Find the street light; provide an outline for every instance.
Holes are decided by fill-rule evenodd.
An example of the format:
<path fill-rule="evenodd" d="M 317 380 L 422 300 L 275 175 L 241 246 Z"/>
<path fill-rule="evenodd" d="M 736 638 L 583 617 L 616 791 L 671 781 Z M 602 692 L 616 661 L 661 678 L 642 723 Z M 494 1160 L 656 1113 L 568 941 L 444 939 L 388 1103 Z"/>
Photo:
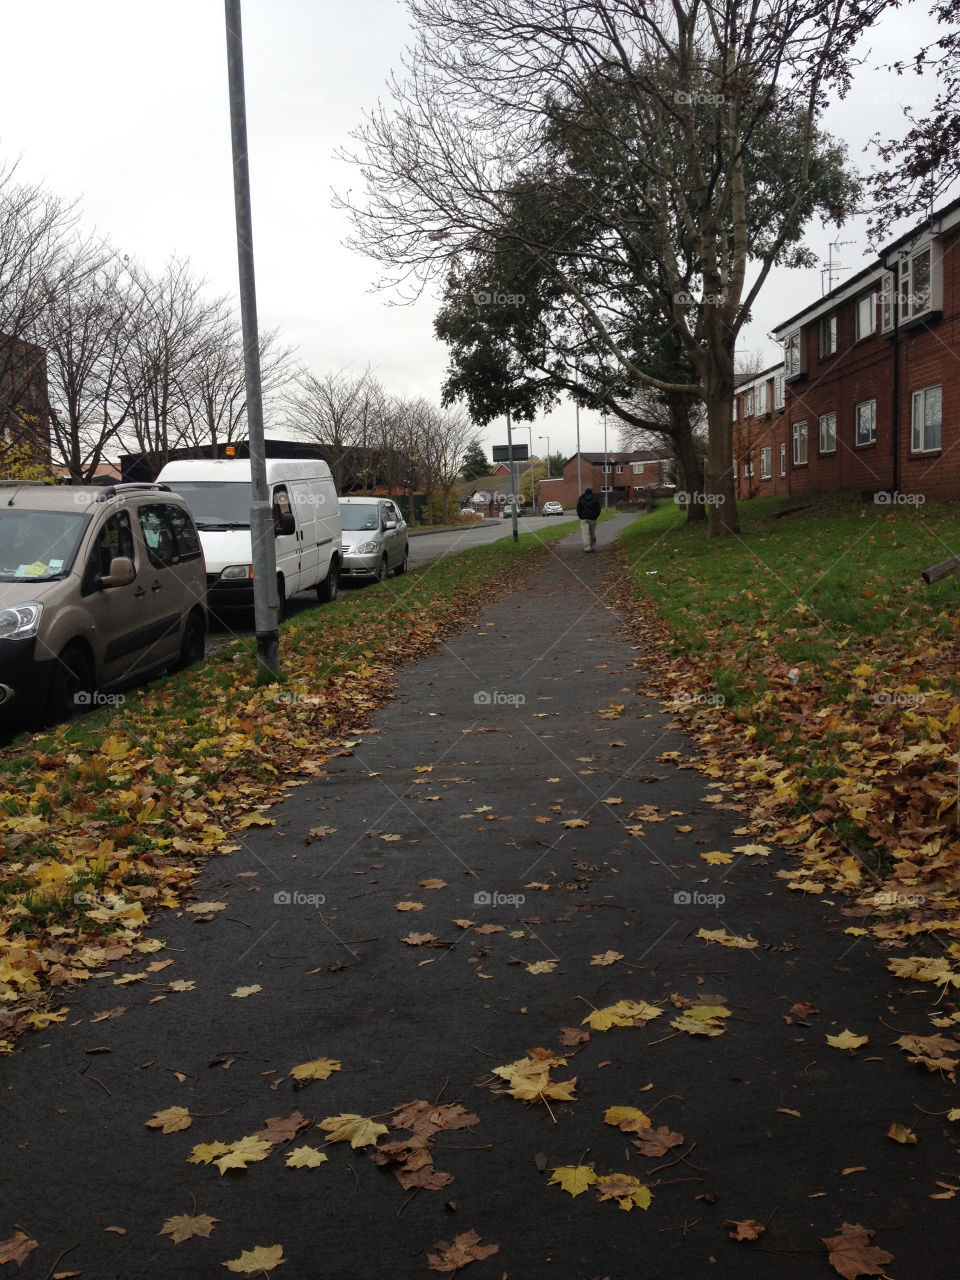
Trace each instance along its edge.
<path fill-rule="evenodd" d="M 538 439 L 545 439 L 547 443 L 547 465 L 548 469 L 546 478 L 550 479 L 550 467 L 551 463 L 550 446 L 550 441 L 549 436 L 538 436 Z"/>
<path fill-rule="evenodd" d="M 519 423 L 513 423 L 514 429 L 524 429 L 528 431 L 530 443 L 529 447 L 531 491 L 531 506 L 534 506 L 534 488 L 533 465 L 532 457 L 533 453 L 532 438 L 532 428 L 529 424 Z M 518 502 L 520 501 L 519 484 L 518 485 L 518 491 L 516 495 Z"/>
<path fill-rule="evenodd" d="M 604 433 L 604 464 L 603 471 L 604 479 L 603 483 L 604 497 L 604 510 L 608 509 L 608 502 L 610 485 L 609 481 L 607 441 L 608 409 L 604 408 L 601 412 L 602 414 Z"/>

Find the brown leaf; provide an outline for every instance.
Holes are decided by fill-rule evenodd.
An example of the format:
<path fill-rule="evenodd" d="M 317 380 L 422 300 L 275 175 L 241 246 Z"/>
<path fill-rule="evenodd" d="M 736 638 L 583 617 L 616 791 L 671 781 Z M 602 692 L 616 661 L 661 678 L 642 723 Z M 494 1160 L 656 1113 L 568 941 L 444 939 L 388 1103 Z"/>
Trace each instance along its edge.
<path fill-rule="evenodd" d="M 117 1006 L 114 1009 L 98 1013 L 91 1019 L 91 1023 L 97 1023 L 103 1021 L 117 1018 L 123 1015 L 127 1011 L 127 1006 Z"/>
<path fill-rule="evenodd" d="M 423 909 L 423 904 L 418 902 L 410 901 L 402 901 L 397 903 L 395 909 L 398 911 L 408 912 L 409 911 L 419 911 Z"/>
<path fill-rule="evenodd" d="M 212 1231 L 214 1224 L 220 1220 L 207 1214 L 195 1215 L 187 1215 L 183 1214 L 170 1217 L 164 1223 L 158 1235 L 168 1234 L 175 1245 L 191 1238 L 196 1237 L 208 1238 Z"/>
<path fill-rule="evenodd" d="M 480 1236 L 472 1229 L 456 1236 L 451 1244 L 441 1241 L 437 1242 L 433 1247 L 441 1252 L 428 1255 L 429 1268 L 438 1272 L 452 1274 L 475 1260 L 480 1260 L 499 1252 L 499 1245 L 480 1245 Z"/>
<path fill-rule="evenodd" d="M 754 1220 L 725 1220 L 724 1227 L 733 1228 L 729 1233 L 731 1239 L 738 1241 L 749 1241 L 756 1240 L 766 1229 L 764 1225 Z"/>
<path fill-rule="evenodd" d="M 252 1136 L 274 1144 L 289 1141 L 298 1133 L 312 1124 L 312 1120 L 296 1110 L 287 1117 L 272 1117 L 267 1119 L 263 1129 L 257 1132 Z"/>
<path fill-rule="evenodd" d="M 31 1252 L 38 1247 L 37 1241 L 31 1239 L 22 1231 L 17 1229 L 12 1237 L 0 1242 L 0 1265 L 10 1262 L 17 1262 L 18 1266 L 22 1265 Z"/>
<path fill-rule="evenodd" d="M 644 1133 L 639 1137 L 633 1140 L 633 1144 L 644 1156 L 657 1157 L 664 1155 L 674 1146 L 681 1145 L 685 1141 L 682 1135 L 671 1130 L 666 1126 L 662 1126 Z"/>
<path fill-rule="evenodd" d="M 337 828 L 326 825 L 313 827 L 308 830 L 308 836 L 315 839 L 321 839 L 331 835 L 336 832 Z"/>
<path fill-rule="evenodd" d="M 563 1027 L 558 1037 L 561 1044 L 567 1047 L 572 1047 L 590 1041 L 590 1035 L 588 1031 L 579 1028 Z"/>
<path fill-rule="evenodd" d="M 829 1252 L 829 1261 L 837 1273 L 847 1280 L 856 1280 L 861 1276 L 883 1276 L 884 1265 L 894 1260 L 894 1255 L 868 1243 L 875 1233 L 857 1224 L 842 1223 L 840 1235 L 821 1239 Z"/>

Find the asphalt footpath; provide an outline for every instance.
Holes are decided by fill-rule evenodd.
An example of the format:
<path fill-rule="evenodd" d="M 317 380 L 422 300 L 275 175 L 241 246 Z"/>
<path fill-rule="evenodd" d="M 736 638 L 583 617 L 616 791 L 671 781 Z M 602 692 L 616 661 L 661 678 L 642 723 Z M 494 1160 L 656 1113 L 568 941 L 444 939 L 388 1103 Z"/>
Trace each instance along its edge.
<path fill-rule="evenodd" d="M 891 953 L 854 934 L 843 901 L 788 890 L 793 855 L 749 839 L 732 790 L 694 767 L 698 750 L 666 706 L 644 694 L 658 655 L 639 646 L 609 602 L 610 542 L 628 517 L 600 524 L 600 552 L 587 556 L 572 536 L 552 551 L 544 568 L 399 677 L 396 695 L 320 777 L 308 778 L 201 873 L 195 895 L 207 910 L 159 913 L 146 936 L 165 945 L 66 994 L 67 1021 L 26 1039 L 0 1066 L 0 1242 L 21 1231 L 38 1245 L 11 1275 L 92 1280 L 171 1280 L 242 1273 L 331 1280 L 407 1280 L 464 1269 L 471 1280 L 695 1280 L 885 1275 L 895 1280 L 953 1280 L 959 1273 L 957 1204 L 948 1187 L 960 1185 L 956 1085 L 915 1063 L 893 1041 L 905 1034 L 930 1035 L 956 1005 L 931 985 L 902 983 L 886 971 Z M 844 1271 L 832 1267 L 823 1238 L 846 1237 Z M 851 1051 L 826 1043 L 845 1029 L 869 1040 Z M 887 1137 L 900 1124 L 916 1142 Z"/>

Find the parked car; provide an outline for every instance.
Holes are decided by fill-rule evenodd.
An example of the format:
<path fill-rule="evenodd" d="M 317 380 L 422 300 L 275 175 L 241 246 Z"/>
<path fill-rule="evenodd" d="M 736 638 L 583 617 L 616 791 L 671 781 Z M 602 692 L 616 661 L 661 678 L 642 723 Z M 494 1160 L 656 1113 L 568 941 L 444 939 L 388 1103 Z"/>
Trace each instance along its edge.
<path fill-rule="evenodd" d="M 563 504 L 557 501 L 551 500 L 544 503 L 540 514 L 544 517 L 554 515 L 563 515 L 564 511 Z"/>
<path fill-rule="evenodd" d="M 514 509 L 514 504 L 508 502 L 504 506 L 501 513 L 501 518 L 512 518 Z M 517 506 L 516 510 L 518 517 L 522 515 L 522 506 Z"/>
<path fill-rule="evenodd" d="M 274 523 L 279 617 L 284 617 L 286 599 L 299 591 L 315 589 L 321 602 L 333 601 L 338 593 L 340 570 L 340 513 L 334 482 L 328 465 L 322 460 L 267 458 L 266 475 Z M 224 614 L 253 608 L 253 568 L 250 524 L 251 474 L 249 459 L 177 460 L 166 465 L 158 477 L 186 497 L 199 529 L 207 567 L 208 603 L 212 613 Z"/>
<path fill-rule="evenodd" d="M 162 484 L 121 484 L 107 487 L 34 485 L 2 482 L 0 513 L 0 705 L 7 711 L 46 721 L 57 720 L 105 699 L 111 691 L 164 669 L 180 670 L 203 657 L 207 622 L 205 566 L 199 536 L 185 500 Z"/>
<path fill-rule="evenodd" d="M 370 578 L 381 582 L 391 568 L 398 577 L 407 571 L 409 550 L 407 525 L 400 510 L 392 500 L 382 497 L 347 496 L 339 498 L 342 529 L 342 548 L 341 571 L 343 577 Z"/>

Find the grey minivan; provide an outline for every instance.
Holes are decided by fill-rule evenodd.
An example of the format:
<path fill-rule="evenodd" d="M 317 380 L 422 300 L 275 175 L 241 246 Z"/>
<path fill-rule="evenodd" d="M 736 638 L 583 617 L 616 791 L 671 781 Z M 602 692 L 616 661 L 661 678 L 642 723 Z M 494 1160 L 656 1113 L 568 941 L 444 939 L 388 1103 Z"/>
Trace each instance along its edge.
<path fill-rule="evenodd" d="M 409 550 L 407 525 L 400 510 L 391 499 L 383 497 L 348 496 L 339 498 L 342 533 L 341 577 L 372 578 L 381 582 L 391 568 L 397 576 L 407 571 Z"/>
<path fill-rule="evenodd" d="M 53 721 L 105 699 L 108 692 L 166 668 L 180 670 L 203 657 L 207 624 L 205 564 L 197 530 L 185 500 L 162 484 L 120 484 L 106 487 L 43 485 L 0 481 L 0 709 Z"/>

